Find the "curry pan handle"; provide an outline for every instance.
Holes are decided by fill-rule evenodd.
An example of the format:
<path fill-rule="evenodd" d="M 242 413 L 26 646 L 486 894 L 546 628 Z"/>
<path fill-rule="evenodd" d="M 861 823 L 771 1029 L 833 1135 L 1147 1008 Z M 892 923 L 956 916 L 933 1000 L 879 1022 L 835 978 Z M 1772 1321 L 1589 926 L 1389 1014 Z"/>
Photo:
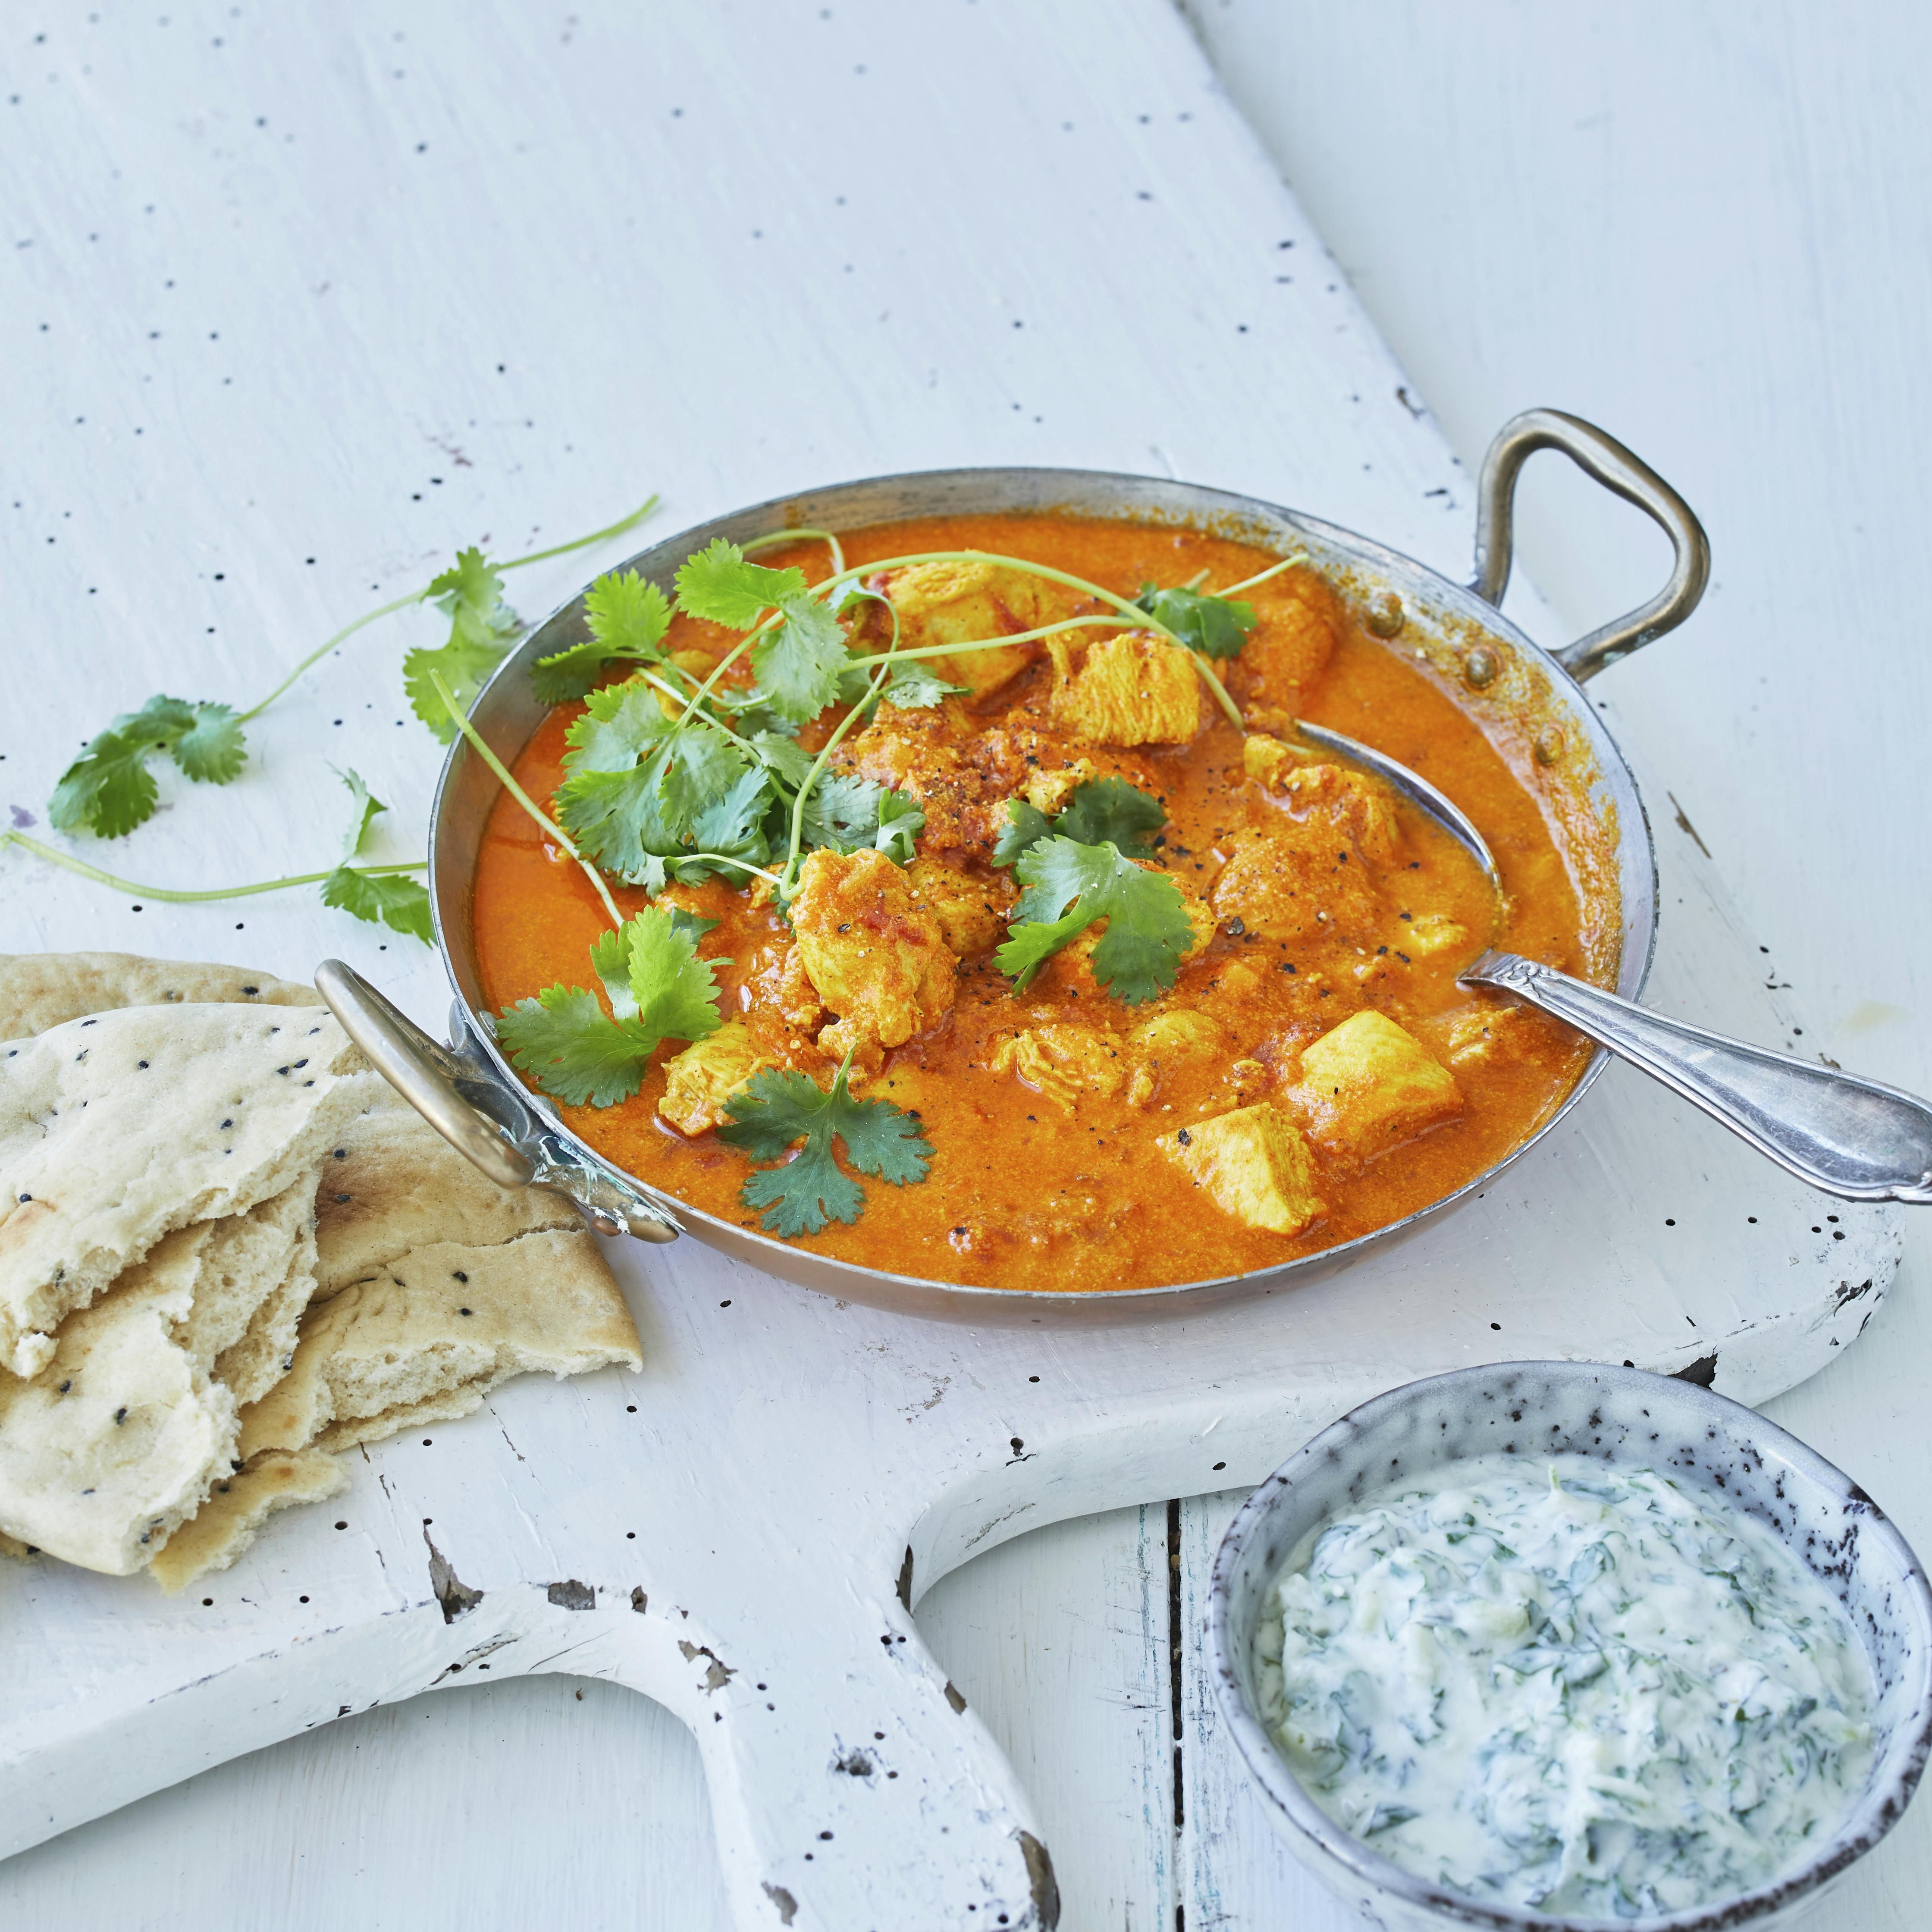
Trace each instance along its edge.
<path fill-rule="evenodd" d="M 682 1230 L 676 1220 L 618 1173 L 568 1145 L 510 1085 L 475 1042 L 460 1006 L 452 1012 L 455 1046 L 440 1045 L 344 962 L 326 961 L 315 974 L 316 988 L 346 1033 L 397 1092 L 441 1136 L 493 1180 L 507 1189 L 542 1184 L 569 1197 L 600 1233 L 626 1234 L 657 1244 L 675 1240 Z"/>
<path fill-rule="evenodd" d="M 1641 607 L 1556 652 L 1556 660 L 1580 682 L 1680 625 L 1696 609 L 1707 584 L 1710 565 L 1709 542 L 1698 519 L 1677 492 L 1637 456 L 1606 432 L 1582 418 L 1552 410 L 1536 409 L 1517 415 L 1499 430 L 1485 455 L 1479 480 L 1473 591 L 1492 607 L 1500 604 L 1510 578 L 1513 561 L 1513 501 L 1517 477 L 1528 456 L 1542 448 L 1558 448 L 1596 481 L 1643 510 L 1668 534 L 1675 550 L 1672 574 L 1664 589 Z"/>

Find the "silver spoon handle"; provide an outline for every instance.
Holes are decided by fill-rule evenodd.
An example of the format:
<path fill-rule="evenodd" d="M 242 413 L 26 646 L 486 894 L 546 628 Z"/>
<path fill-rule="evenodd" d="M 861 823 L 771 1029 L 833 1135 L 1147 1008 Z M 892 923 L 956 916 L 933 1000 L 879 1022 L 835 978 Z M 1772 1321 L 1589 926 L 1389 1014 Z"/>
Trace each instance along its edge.
<path fill-rule="evenodd" d="M 1513 954 L 1489 951 L 1461 976 L 1461 983 L 1508 992 L 1574 1027 L 1676 1092 L 1804 1182 L 1842 1198 L 1932 1204 L 1932 1103 L 1883 1084 L 1744 1043 L 1658 1015 L 1551 968 Z"/>

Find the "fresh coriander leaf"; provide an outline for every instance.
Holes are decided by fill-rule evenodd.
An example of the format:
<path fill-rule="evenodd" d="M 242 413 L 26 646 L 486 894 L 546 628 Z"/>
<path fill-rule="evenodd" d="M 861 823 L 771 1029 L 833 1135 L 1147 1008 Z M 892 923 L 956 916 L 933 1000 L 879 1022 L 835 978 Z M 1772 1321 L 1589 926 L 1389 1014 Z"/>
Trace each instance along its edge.
<path fill-rule="evenodd" d="M 882 694 L 884 701 L 902 709 L 926 709 L 938 706 L 947 696 L 967 694 L 970 688 L 944 682 L 923 661 L 912 660 L 895 665 Z"/>
<path fill-rule="evenodd" d="M 753 646 L 751 659 L 756 681 L 752 700 L 769 706 L 778 717 L 802 724 L 838 698 L 842 675 L 850 664 L 846 638 L 832 614 L 821 603 L 802 593 L 779 601 L 784 620 Z"/>
<path fill-rule="evenodd" d="M 794 740 L 770 730 L 757 732 L 750 740 L 758 759 L 776 774 L 781 782 L 795 791 L 808 781 L 815 757 Z"/>
<path fill-rule="evenodd" d="M 1128 858 L 1151 856 L 1153 850 L 1145 836 L 1158 831 L 1166 820 L 1166 808 L 1156 799 L 1116 776 L 1090 781 L 1076 788 L 1053 823 L 1054 833 L 1089 844 L 1112 844 Z"/>
<path fill-rule="evenodd" d="M 1136 604 L 1190 648 L 1211 658 L 1237 656 L 1258 620 L 1252 604 L 1184 589 L 1162 589 L 1148 582 L 1142 584 Z"/>
<path fill-rule="evenodd" d="M 520 628 L 519 620 L 502 598 L 502 578 L 479 550 L 472 547 L 459 552 L 455 566 L 431 580 L 428 596 L 452 621 L 448 640 L 436 650 L 418 646 L 406 654 L 404 664 L 405 692 L 416 714 L 442 742 L 449 743 L 457 734 L 457 725 L 429 679 L 431 671 L 440 675 L 460 706 L 466 710 Z"/>
<path fill-rule="evenodd" d="M 344 772 L 332 766 L 332 769 L 350 792 L 356 805 L 356 815 L 344 840 L 343 856 L 345 862 L 358 855 L 376 817 L 387 810 L 385 802 L 374 798 L 364 782 L 352 768 Z"/>
<path fill-rule="evenodd" d="M 614 1017 L 606 1016 L 586 989 L 559 985 L 511 1007 L 497 1018 L 498 1035 L 518 1067 L 536 1079 L 542 1090 L 572 1105 L 610 1106 L 637 1093 L 651 1054 L 664 1039 L 702 1040 L 721 1024 L 713 976 L 718 962 L 700 959 L 690 917 L 670 908 L 651 907 L 641 910 L 619 930 L 601 935 L 591 950 L 592 965 L 611 1001 Z"/>
<path fill-rule="evenodd" d="M 760 766 L 748 768 L 727 792 L 699 814 L 693 825 L 691 844 L 699 850 L 761 866 L 770 857 L 771 850 L 763 827 L 774 796 L 770 775 Z M 734 867 L 718 867 L 703 860 L 688 860 L 674 862 L 674 869 L 680 882 L 693 884 L 702 883 L 720 871 L 734 884 L 745 884 L 746 875 Z"/>
<path fill-rule="evenodd" d="M 1010 938 L 994 956 L 1000 969 L 1016 978 L 1016 992 L 1024 992 L 1045 960 L 1100 919 L 1108 923 L 1091 957 L 1095 979 L 1104 988 L 1130 1004 L 1140 1004 L 1173 986 L 1180 962 L 1196 943 L 1180 888 L 1166 875 L 1136 866 L 1108 844 L 1091 847 L 1058 835 L 1033 844 L 1016 862 L 1016 875 L 1027 888 L 1018 902 Z"/>
<path fill-rule="evenodd" d="M 658 1042 L 636 1019 L 613 1019 L 603 1012 L 593 994 L 584 988 L 558 984 L 506 1010 L 496 1018 L 497 1037 L 518 1067 L 536 1080 L 542 1090 L 572 1105 L 609 1107 L 635 1094 L 650 1055 Z"/>
<path fill-rule="evenodd" d="M 806 798 L 802 821 L 802 842 L 807 848 L 827 847 L 844 854 L 872 846 L 902 866 L 910 864 L 914 855 L 914 840 L 926 824 L 924 811 L 916 800 L 874 781 L 839 772 L 824 773 Z"/>
<path fill-rule="evenodd" d="M 914 841 L 926 823 L 922 808 L 914 799 L 890 788 L 884 791 L 878 805 L 878 826 L 873 841 L 875 848 L 900 867 L 910 866 L 915 855 Z"/>
<path fill-rule="evenodd" d="M 506 640 L 516 633 L 519 621 L 502 599 L 502 578 L 479 549 L 472 546 L 458 552 L 454 566 L 434 578 L 428 588 L 428 598 L 452 619 L 452 634 L 470 640 Z"/>
<path fill-rule="evenodd" d="M 694 616 L 736 630 L 747 630 L 756 623 L 765 610 L 805 595 L 807 587 L 802 572 L 796 568 L 776 571 L 747 561 L 740 548 L 719 537 L 703 551 L 691 556 L 676 573 L 676 583 L 679 607 Z"/>
<path fill-rule="evenodd" d="M 440 675 L 460 710 L 466 710 L 504 654 L 505 646 L 461 641 L 453 634 L 449 643 L 434 650 L 419 646 L 406 653 L 404 665 L 405 694 L 412 710 L 442 743 L 452 742 L 458 728 L 430 680 L 431 672 Z"/>
<path fill-rule="evenodd" d="M 379 923 L 430 945 L 434 942 L 429 898 L 424 884 L 406 874 L 374 874 L 345 865 L 339 866 L 321 884 L 321 896 L 324 903 L 371 924 Z"/>
<path fill-rule="evenodd" d="M 1000 832 L 994 848 L 992 862 L 996 866 L 1009 866 L 1036 842 L 1051 836 L 1052 821 L 1024 797 L 1012 796 L 1006 801 L 1008 824 Z"/>
<path fill-rule="evenodd" d="M 732 1120 L 717 1128 L 718 1138 L 743 1149 L 754 1160 L 778 1160 L 796 1142 L 803 1142 L 796 1156 L 784 1164 L 753 1173 L 740 1190 L 744 1203 L 760 1214 L 765 1231 L 782 1238 L 820 1232 L 832 1218 L 849 1225 L 856 1221 L 866 1198 L 862 1189 L 838 1167 L 834 1155 L 834 1140 L 843 1140 L 848 1162 L 860 1172 L 900 1186 L 925 1180 L 933 1151 L 914 1118 L 884 1100 L 857 1101 L 849 1093 L 846 1070 L 842 1066 L 830 1091 L 823 1091 L 802 1072 L 764 1069 L 726 1104 Z"/>
<path fill-rule="evenodd" d="M 1010 865 L 1037 842 L 1054 833 L 1091 846 L 1110 843 L 1129 858 L 1150 856 L 1154 849 L 1142 836 L 1156 830 L 1166 821 L 1166 810 L 1159 801 L 1120 779 L 1112 777 L 1087 782 L 1075 788 L 1060 812 L 1051 821 L 1027 800 L 1016 796 L 1006 800 L 1009 825 L 1002 830 L 992 854 L 996 866 Z"/>
<path fill-rule="evenodd" d="M 802 821 L 803 843 L 808 848 L 824 847 L 848 854 L 871 844 L 878 827 L 880 800 L 886 788 L 878 782 L 842 772 L 824 772 L 806 800 Z"/>
<path fill-rule="evenodd" d="M 230 783 L 238 775 L 247 756 L 240 721 L 230 706 L 220 703 L 202 703 L 193 706 L 193 721 L 170 747 L 176 764 L 190 780 L 219 784 Z"/>
<path fill-rule="evenodd" d="M 770 792 L 770 776 L 719 730 L 697 718 L 679 728 L 665 718 L 648 685 L 635 680 L 590 692 L 584 716 L 573 722 L 567 734 L 566 778 L 555 795 L 559 820 L 591 859 L 653 891 L 662 889 L 666 866 L 691 850 L 712 850 L 760 863 L 768 853 L 760 827 Z M 679 868 L 679 876 L 694 883 L 710 875 L 711 868 L 694 861 Z"/>
<path fill-rule="evenodd" d="M 598 579 L 585 596 L 585 619 L 591 635 L 582 642 L 538 660 L 532 669 L 532 689 L 540 702 L 554 705 L 584 697 L 608 664 L 620 662 L 662 662 L 662 644 L 671 617 L 669 603 L 657 586 L 633 572 L 608 574 Z"/>
<path fill-rule="evenodd" d="M 694 943 L 722 923 L 720 920 L 701 916 L 680 904 L 660 909 L 669 910 L 675 932 L 687 936 Z"/>
<path fill-rule="evenodd" d="M 698 954 L 698 937 L 672 908 L 651 907 L 633 916 L 623 929 L 628 950 L 629 983 L 638 1022 L 660 1039 L 675 1038 L 696 1042 L 716 1030 L 722 1022 L 714 974 L 721 961 L 702 959 Z"/>
<path fill-rule="evenodd" d="M 154 812 L 158 794 L 156 785 L 146 765 L 146 755 L 155 746 L 153 740 L 111 728 L 96 736 L 82 756 L 64 772 L 49 800 L 50 818 L 56 829 L 70 832 L 87 830 L 107 838 L 124 836 L 144 822 Z"/>
<path fill-rule="evenodd" d="M 158 794 L 146 760 L 154 752 L 166 751 L 190 780 L 226 784 L 238 774 L 245 756 L 240 725 L 229 707 L 156 695 L 137 712 L 122 715 L 90 742 L 83 754 L 64 771 L 50 800 L 50 817 L 56 828 L 69 832 L 88 830 L 104 838 L 124 836 L 152 816 Z"/>

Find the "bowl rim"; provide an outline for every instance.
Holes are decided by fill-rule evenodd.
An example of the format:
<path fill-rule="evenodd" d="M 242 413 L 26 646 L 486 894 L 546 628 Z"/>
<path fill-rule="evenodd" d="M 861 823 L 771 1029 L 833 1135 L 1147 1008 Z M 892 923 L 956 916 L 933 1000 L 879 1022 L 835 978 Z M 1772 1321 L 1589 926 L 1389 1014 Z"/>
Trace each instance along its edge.
<path fill-rule="evenodd" d="M 714 515 L 646 545 L 609 568 L 663 574 L 682 553 L 710 538 L 820 522 L 824 502 L 890 491 L 997 493 L 1022 478 L 1043 495 L 1039 505 L 1010 506 L 1070 516 L 1112 516 L 1150 523 L 1180 503 L 1203 530 L 1215 516 L 1269 526 L 1345 556 L 1427 607 L 1480 626 L 1544 674 L 1590 746 L 1619 810 L 1632 813 L 1616 834 L 1619 868 L 1628 855 L 1642 903 L 1620 909 L 1627 924 L 1635 916 L 1636 944 L 1618 962 L 1617 990 L 1640 999 L 1654 959 L 1662 902 L 1648 806 L 1616 732 L 1555 656 L 1466 585 L 1375 538 L 1268 500 L 1180 479 L 1060 466 L 1016 464 L 958 466 L 886 473 L 800 489 Z M 1267 1295 L 1348 1266 L 1373 1246 L 1404 1240 L 1481 1193 L 1570 1115 L 1600 1077 L 1612 1056 L 1598 1046 L 1568 1092 L 1514 1145 L 1462 1184 L 1392 1222 L 1288 1260 L 1252 1270 L 1130 1289 L 1074 1291 L 956 1282 L 885 1270 L 814 1250 L 722 1218 L 624 1169 L 628 1183 L 674 1217 L 680 1231 L 748 1264 L 832 1296 L 957 1321 L 1040 1324 L 1048 1318 L 1110 1327 L 1206 1313 L 1223 1304 Z M 609 1160 L 565 1124 L 550 1097 L 527 1087 L 502 1052 L 458 964 L 459 956 L 474 975 L 473 941 L 466 941 L 469 884 L 446 879 L 442 856 L 459 777 L 475 754 L 458 734 L 446 753 L 431 804 L 430 892 L 434 941 L 467 1034 L 505 1091 L 566 1146 L 596 1163 Z M 490 712 L 580 613 L 588 581 L 520 638 L 482 686 L 470 714 L 488 736 Z M 1089 508 L 1076 500 L 1081 489 L 1099 487 L 1115 499 L 1111 510 Z M 873 524 L 942 513 L 925 508 L 870 518 Z"/>
<path fill-rule="evenodd" d="M 1827 1883 L 1876 1845 L 1900 1818 L 1914 1796 L 1932 1748 L 1932 1586 L 1916 1554 L 1895 1525 L 1857 1483 L 1807 1444 L 1742 1403 L 1682 1377 L 1584 1360 L 1520 1360 L 1480 1364 L 1397 1385 L 1350 1409 L 1308 1440 L 1257 1486 L 1237 1513 L 1220 1543 L 1210 1575 L 1208 1627 L 1208 1659 L 1217 1703 L 1248 1770 L 1279 1820 L 1364 1883 L 1450 1923 L 1520 1932 L 1719 1932 L 1766 1920 Z M 1376 1852 L 1331 1819 L 1307 1794 L 1240 1689 L 1231 1601 L 1234 1576 L 1306 1466 L 1324 1463 L 1342 1442 L 1356 1444 L 1426 1390 L 1484 1387 L 1502 1375 L 1537 1375 L 1600 1387 L 1606 1383 L 1643 1390 L 1649 1401 L 1734 1439 L 1741 1420 L 1747 1419 L 1754 1448 L 1773 1451 L 1808 1485 L 1858 1506 L 1862 1513 L 1854 1566 L 1862 1559 L 1865 1537 L 1876 1534 L 1898 1560 L 1918 1629 L 1917 1731 L 1898 1769 L 1861 1794 L 1820 1852 L 1803 1865 L 1756 1889 L 1676 1912 L 1630 1920 L 1552 1915 L 1483 1900 L 1426 1880 Z"/>

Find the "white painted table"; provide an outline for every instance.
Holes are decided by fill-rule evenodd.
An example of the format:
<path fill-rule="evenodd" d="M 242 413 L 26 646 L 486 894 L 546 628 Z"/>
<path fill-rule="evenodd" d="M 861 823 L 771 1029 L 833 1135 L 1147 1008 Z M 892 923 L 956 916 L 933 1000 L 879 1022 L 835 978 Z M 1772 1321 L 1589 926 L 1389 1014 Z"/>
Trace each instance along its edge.
<path fill-rule="evenodd" d="M 487 530 L 502 548 L 560 538 L 660 487 L 668 527 L 794 483 L 945 461 L 1057 461 L 1182 473 L 1306 506 L 1458 571 L 1468 540 L 1466 482 L 1394 392 L 1401 380 L 1176 19 L 1158 4 L 1031 9 L 765 6 L 640 20 L 617 6 L 539 20 L 522 8 L 337 9 L 323 22 L 212 6 L 159 15 L 52 8 L 5 58 L 8 488 L 0 532 L 26 690 L 0 742 L 0 799 L 38 814 L 69 728 L 146 696 L 114 679 L 116 647 L 150 665 L 158 635 L 176 646 L 170 689 L 252 699 L 274 664 Z M 682 1730 L 645 1701 L 605 1685 L 539 1678 L 376 1710 L 201 1777 L 0 1866 L 8 1912 L 149 1924 L 724 1923 L 695 1762 Z M 1768 955 L 1826 1014 L 1826 1051 L 1910 1084 L 1932 1085 L 1911 984 L 1928 933 L 1883 895 L 1925 814 L 1909 753 L 1928 674 L 1876 620 L 1909 580 L 1819 520 L 1805 533 L 1819 574 L 1868 568 L 1834 656 L 1892 680 L 1888 706 L 1802 675 L 1832 605 L 1802 583 L 1792 614 L 1789 542 L 1748 526 L 1772 463 L 1750 452 L 1696 474 L 1700 391 L 1666 413 L 1548 364 L 1550 400 L 1598 415 L 1678 480 L 1711 522 L 1731 597 L 1605 686 L 1727 870 L 1736 862 Z M 1014 1760 L 1054 1852 L 1070 1927 L 1338 1923 L 1230 1778 L 1195 1652 L 1206 1567 L 1232 1497 L 1094 1517 L 1012 1542 L 945 1579 L 920 1606 L 920 1630 Z M 417 834 L 434 761 L 396 698 L 406 621 L 360 639 L 257 730 L 256 770 L 231 794 L 182 795 L 111 862 L 155 884 L 254 878 L 279 865 L 249 834 L 293 795 L 326 863 L 337 807 L 324 758 L 355 763 L 395 806 L 397 850 Z M 0 946 L 102 944 L 246 959 L 289 972 L 338 950 L 426 1013 L 440 996 L 433 966 L 302 899 L 172 911 L 26 873 L 10 859 L 0 883 Z M 1922 1544 L 1932 1544 L 1922 1389 L 1932 1353 L 1909 1266 L 1871 1338 L 1776 1412 L 1862 1478 Z M 1240 86 L 1295 107 L 1270 139 L 1360 154 L 1360 94 L 1309 86 L 1310 69 L 1362 73 L 1366 41 L 1306 9 L 1248 16 L 1203 9 Z M 1496 173 L 1499 124 L 1422 124 L 1434 84 L 1426 58 L 1372 104 L 1433 138 L 1406 143 L 1412 196 Z M 1932 1822 L 1916 1816 L 1846 1890 L 1832 1924 L 1906 1926 L 1923 1889 Z M 1924 486 L 1900 470 L 1856 488 L 1860 521 L 1888 536 L 1924 528 Z M 1495 73 L 1534 99 L 1537 55 L 1492 14 L 1460 94 Z M 1855 436 L 1892 338 L 1870 316 L 1833 404 Z M 1554 567 L 1574 628 L 1628 596 Z M 534 615 L 584 574 L 570 562 L 512 593 Z M 1806 215 L 1826 239 L 1840 210 L 1827 169 Z M 1890 770 L 1837 750 L 1891 736 Z M 1503 292 L 1474 310 L 1502 329 L 1514 304 Z M 1740 706 L 1741 665 L 1773 680 Z"/>

